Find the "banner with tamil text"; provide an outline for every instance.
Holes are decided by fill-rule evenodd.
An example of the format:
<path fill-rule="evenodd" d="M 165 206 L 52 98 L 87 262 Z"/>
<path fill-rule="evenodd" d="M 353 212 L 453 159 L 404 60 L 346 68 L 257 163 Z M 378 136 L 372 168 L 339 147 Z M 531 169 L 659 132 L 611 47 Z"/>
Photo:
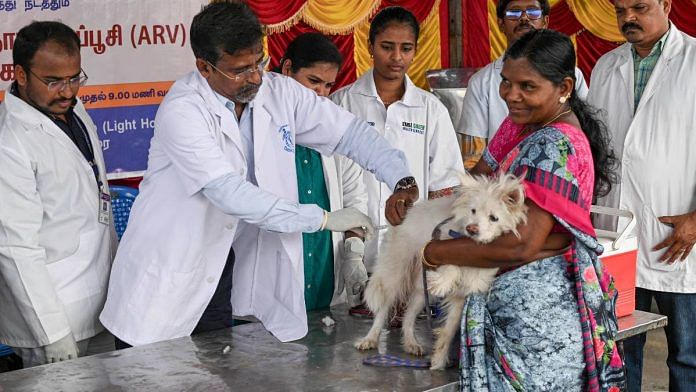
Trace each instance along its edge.
<path fill-rule="evenodd" d="M 97 126 L 110 178 L 119 178 L 140 175 L 146 167 L 148 150 L 153 131 L 154 119 L 157 108 L 173 81 L 194 69 L 194 58 L 189 45 L 189 29 L 192 18 L 209 1 L 203 0 L 0 0 L 0 94 L 0 102 L 14 77 L 12 54 L 14 38 L 17 31 L 34 20 L 58 20 L 76 30 L 81 42 L 82 67 L 89 78 L 87 84 L 80 88 L 79 96 Z"/>

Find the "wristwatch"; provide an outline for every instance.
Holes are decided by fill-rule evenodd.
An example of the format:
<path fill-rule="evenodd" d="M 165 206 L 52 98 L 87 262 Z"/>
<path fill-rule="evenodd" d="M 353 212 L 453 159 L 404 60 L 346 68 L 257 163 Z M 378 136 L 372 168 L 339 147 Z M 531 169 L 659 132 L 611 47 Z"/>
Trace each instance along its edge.
<path fill-rule="evenodd" d="M 417 186 L 417 184 L 415 178 L 411 176 L 407 177 L 405 177 L 398 181 L 395 186 L 394 191 L 394 193 L 401 190 L 406 190 Z"/>

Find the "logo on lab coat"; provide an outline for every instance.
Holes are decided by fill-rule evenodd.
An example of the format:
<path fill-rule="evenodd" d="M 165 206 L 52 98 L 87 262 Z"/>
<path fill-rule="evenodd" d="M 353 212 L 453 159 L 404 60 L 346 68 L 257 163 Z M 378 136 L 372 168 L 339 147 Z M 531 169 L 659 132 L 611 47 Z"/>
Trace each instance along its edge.
<path fill-rule="evenodd" d="M 425 129 L 426 129 L 425 125 L 409 122 L 402 122 L 402 130 L 405 131 L 422 135 L 425 133 Z"/>
<path fill-rule="evenodd" d="M 295 152 L 295 146 L 292 134 L 290 130 L 288 125 L 284 125 L 279 128 L 278 132 L 281 136 L 283 143 L 283 149 L 288 152 Z"/>

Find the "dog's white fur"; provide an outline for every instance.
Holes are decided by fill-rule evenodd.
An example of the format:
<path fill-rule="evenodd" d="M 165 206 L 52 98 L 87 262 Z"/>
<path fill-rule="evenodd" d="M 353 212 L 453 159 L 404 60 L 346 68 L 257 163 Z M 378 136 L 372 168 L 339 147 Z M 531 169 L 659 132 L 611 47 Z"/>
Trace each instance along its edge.
<path fill-rule="evenodd" d="M 355 347 L 361 350 L 376 348 L 381 330 L 394 303 L 406 301 L 408 305 L 404 316 L 402 330 L 402 343 L 406 352 L 416 355 L 423 355 L 423 349 L 415 337 L 414 326 L 417 315 L 423 308 L 425 300 L 420 255 L 421 248 L 432 238 L 447 239 L 458 233 L 481 243 L 487 243 L 507 231 L 519 236 L 516 226 L 527 221 L 523 186 L 515 176 L 505 175 L 496 178 L 476 177 L 460 174 L 462 185 L 456 195 L 420 202 L 413 206 L 402 224 L 390 228 L 381 247 L 376 267 L 366 289 L 365 296 L 368 307 L 376 315 L 373 324 L 367 335 L 355 343 Z M 436 339 L 431 360 L 431 369 L 443 369 L 447 364 L 449 345 L 459 326 L 465 299 L 470 293 L 486 293 L 497 272 L 495 268 L 460 267 L 446 264 L 435 271 L 427 271 L 428 290 L 431 294 L 445 298 L 444 305 L 447 315 L 443 325 L 435 330 Z"/>

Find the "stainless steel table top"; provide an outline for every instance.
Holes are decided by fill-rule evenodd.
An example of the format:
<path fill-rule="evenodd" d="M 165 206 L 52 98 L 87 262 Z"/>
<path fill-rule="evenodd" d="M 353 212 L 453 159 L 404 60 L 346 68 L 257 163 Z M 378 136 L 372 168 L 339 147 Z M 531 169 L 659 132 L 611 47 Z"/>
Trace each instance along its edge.
<path fill-rule="evenodd" d="M 456 390 L 458 374 L 455 368 L 444 371 L 432 371 L 425 369 L 371 367 L 362 364 L 362 358 L 377 352 L 358 352 L 352 345 L 355 340 L 365 334 L 371 324 L 371 320 L 357 319 L 347 315 L 347 308 L 340 307 L 327 311 L 310 313 L 308 336 L 301 340 L 290 343 L 281 343 L 256 323 L 232 328 L 79 359 L 65 362 L 0 374 L 0 390 L 11 391 L 222 391 L 421 391 L 433 389 L 448 391 Z M 379 351 L 411 358 L 401 350 L 399 329 L 384 335 Z M 425 320 L 418 320 L 418 335 L 426 347 L 430 347 L 432 341 Z M 334 327 L 326 327 L 320 320 L 328 314 L 337 322 Z"/>
<path fill-rule="evenodd" d="M 636 310 L 632 314 L 618 319 L 618 325 L 619 331 L 617 336 L 617 340 L 620 341 L 632 336 L 647 332 L 654 329 L 665 327 L 668 323 L 667 316 Z"/>

